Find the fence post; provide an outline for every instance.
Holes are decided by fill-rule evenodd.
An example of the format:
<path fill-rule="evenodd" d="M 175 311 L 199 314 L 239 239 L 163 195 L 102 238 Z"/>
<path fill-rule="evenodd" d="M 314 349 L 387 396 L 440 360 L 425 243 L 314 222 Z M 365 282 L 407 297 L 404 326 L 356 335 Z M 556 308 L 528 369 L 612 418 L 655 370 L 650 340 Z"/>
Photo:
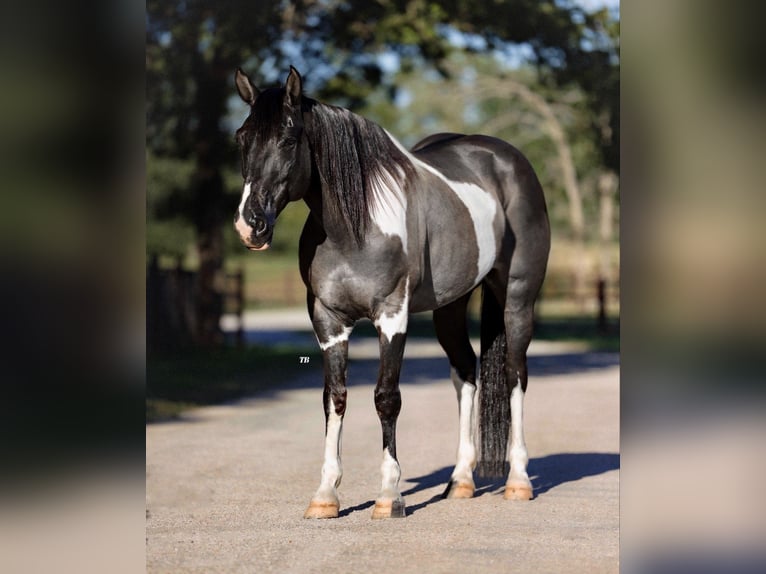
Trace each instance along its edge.
<path fill-rule="evenodd" d="M 240 268 L 234 273 L 235 287 L 234 291 L 235 301 L 235 312 L 237 316 L 237 331 L 236 338 L 237 346 L 241 349 L 244 345 L 244 272 L 242 268 Z"/>
<path fill-rule="evenodd" d="M 603 278 L 599 278 L 597 282 L 598 313 L 597 326 L 598 332 L 602 334 L 606 333 L 607 329 L 606 302 L 606 282 Z"/>

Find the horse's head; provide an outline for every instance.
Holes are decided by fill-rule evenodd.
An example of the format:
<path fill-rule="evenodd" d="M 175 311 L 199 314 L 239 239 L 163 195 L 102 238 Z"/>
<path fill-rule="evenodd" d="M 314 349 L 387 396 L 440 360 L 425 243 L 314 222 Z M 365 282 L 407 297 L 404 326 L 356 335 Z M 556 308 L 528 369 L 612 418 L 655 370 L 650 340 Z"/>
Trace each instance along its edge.
<path fill-rule="evenodd" d="M 288 202 L 302 198 L 308 188 L 311 174 L 309 146 L 306 140 L 302 113 L 301 76 L 292 66 L 285 87 L 259 91 L 241 69 L 237 70 L 235 80 L 239 95 L 250 107 L 250 114 L 242 126 L 237 130 L 236 135 L 242 154 L 242 172 L 244 179 L 243 195 L 234 219 L 235 227 L 242 241 L 249 249 L 258 250 L 267 249 L 271 243 L 275 221 Z"/>

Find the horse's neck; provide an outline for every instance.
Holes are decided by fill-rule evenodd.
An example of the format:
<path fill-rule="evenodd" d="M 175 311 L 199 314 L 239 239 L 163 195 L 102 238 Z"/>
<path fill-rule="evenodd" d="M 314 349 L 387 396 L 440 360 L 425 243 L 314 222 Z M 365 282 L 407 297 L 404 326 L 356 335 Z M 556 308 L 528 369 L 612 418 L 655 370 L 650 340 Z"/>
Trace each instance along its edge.
<path fill-rule="evenodd" d="M 325 105 L 314 100 L 308 100 L 308 111 L 304 113 L 304 123 L 306 127 L 306 133 L 311 151 L 312 172 L 310 185 L 304 197 L 306 203 L 317 225 L 321 227 L 329 240 L 334 243 L 343 244 L 348 243 L 348 235 L 345 221 L 341 220 L 336 212 L 329 207 L 335 200 L 330 196 L 333 192 L 326 181 L 320 176 L 319 161 L 316 148 L 318 144 L 315 138 L 316 130 L 320 128 L 314 120 L 314 108 Z"/>
<path fill-rule="evenodd" d="M 303 198 L 310 211 L 309 217 L 313 218 L 315 222 L 324 232 L 331 241 L 342 241 L 339 231 L 345 228 L 343 221 L 335 221 L 336 216 L 332 209 L 327 208 L 332 200 L 328 197 L 331 192 L 323 182 L 320 176 L 313 150 L 312 153 L 311 182 Z"/>
<path fill-rule="evenodd" d="M 317 226 L 322 229 L 327 239 L 331 243 L 339 245 L 348 245 L 350 237 L 347 228 L 346 224 L 333 209 L 329 208 L 332 200 L 328 197 L 331 192 L 321 181 L 317 172 L 315 170 L 312 179 L 312 183 L 304 197 L 304 201 L 308 207 L 310 212 L 309 217 L 312 218 Z M 315 165 L 312 169 L 316 170 Z"/>
<path fill-rule="evenodd" d="M 390 206 L 402 202 L 406 180 L 415 176 L 415 167 L 407 158 L 407 152 L 381 127 L 348 111 L 312 102 L 304 117 L 307 139 L 311 149 L 312 167 L 312 185 L 305 199 L 332 241 L 347 245 L 350 236 L 352 241 L 363 241 L 378 203 Z M 356 151 L 349 151 L 349 146 L 360 146 Z"/>

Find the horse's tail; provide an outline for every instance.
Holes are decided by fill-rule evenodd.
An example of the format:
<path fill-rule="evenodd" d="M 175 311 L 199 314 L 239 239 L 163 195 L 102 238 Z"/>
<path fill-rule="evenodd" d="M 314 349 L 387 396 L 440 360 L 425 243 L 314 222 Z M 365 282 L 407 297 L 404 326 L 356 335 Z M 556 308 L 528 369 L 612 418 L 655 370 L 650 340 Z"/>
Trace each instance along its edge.
<path fill-rule="evenodd" d="M 510 423 L 510 399 L 506 376 L 506 338 L 504 318 L 504 305 L 498 301 L 492 291 L 485 283 L 482 288 L 481 331 L 481 350 L 478 398 L 478 437 L 479 451 L 476 471 L 478 476 L 485 477 L 504 476 L 507 472 L 506 454 Z"/>

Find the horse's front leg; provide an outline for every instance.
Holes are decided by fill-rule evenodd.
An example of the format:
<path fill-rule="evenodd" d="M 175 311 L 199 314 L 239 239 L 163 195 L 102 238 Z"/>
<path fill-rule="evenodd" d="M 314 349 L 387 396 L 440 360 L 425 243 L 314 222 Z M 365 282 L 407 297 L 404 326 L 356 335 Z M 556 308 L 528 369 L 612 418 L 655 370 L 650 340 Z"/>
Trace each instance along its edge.
<path fill-rule="evenodd" d="M 405 504 L 399 489 L 399 482 L 401 474 L 396 452 L 396 425 L 401 406 L 401 396 L 399 388 L 399 380 L 406 338 L 407 318 L 406 299 L 400 311 L 392 316 L 382 315 L 375 323 L 379 333 L 380 351 L 380 369 L 374 396 L 376 409 L 381 423 L 383 443 L 383 459 L 381 467 L 382 479 L 381 491 L 375 502 L 372 518 L 405 517 Z"/>
<path fill-rule="evenodd" d="M 341 441 L 343 418 L 345 413 L 347 393 L 346 389 L 348 350 L 348 338 L 352 327 L 340 323 L 317 304 L 312 315 L 315 332 L 323 353 L 324 365 L 324 385 L 323 400 L 326 423 L 324 455 L 320 484 L 305 513 L 303 518 L 336 518 L 339 513 L 339 502 L 337 490 L 342 478 L 341 453 Z"/>

